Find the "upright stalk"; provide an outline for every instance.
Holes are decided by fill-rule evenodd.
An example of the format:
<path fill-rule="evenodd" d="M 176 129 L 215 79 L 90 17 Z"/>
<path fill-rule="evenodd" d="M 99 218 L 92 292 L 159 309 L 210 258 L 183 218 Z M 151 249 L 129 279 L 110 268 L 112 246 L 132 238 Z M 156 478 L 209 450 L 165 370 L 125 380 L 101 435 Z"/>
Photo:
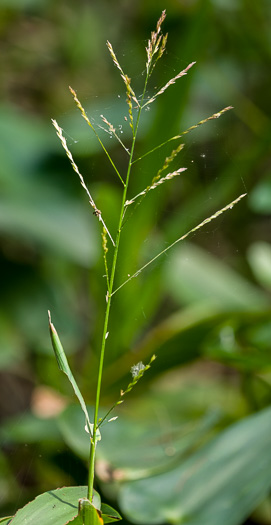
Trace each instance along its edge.
<path fill-rule="evenodd" d="M 168 173 L 168 168 L 182 148 L 184 144 L 179 144 L 164 161 L 163 165 L 151 181 L 143 190 L 128 201 L 127 196 L 132 166 L 136 162 L 171 141 L 176 140 L 209 120 L 217 118 L 231 107 L 226 108 L 201 121 L 180 134 L 170 138 L 134 160 L 134 153 L 139 124 L 142 111 L 152 103 L 180 78 L 184 76 L 194 63 L 190 64 L 171 79 L 151 97 L 145 98 L 148 81 L 157 62 L 162 56 L 166 48 L 167 36 L 161 33 L 161 27 L 166 15 L 165 9 L 157 22 L 156 30 L 152 32 L 146 48 L 147 57 L 145 82 L 141 101 L 138 100 L 132 87 L 130 78 L 126 75 L 118 61 L 111 44 L 107 41 L 107 46 L 114 64 L 118 69 L 126 87 L 127 100 L 130 123 L 132 130 L 132 143 L 130 153 L 118 136 L 114 127 L 105 117 L 101 115 L 102 120 L 108 127 L 109 134 L 117 139 L 129 155 L 129 160 L 126 173 L 126 178 L 121 176 L 110 155 L 100 138 L 86 112 L 80 102 L 75 91 L 71 87 L 70 89 L 76 104 L 82 116 L 95 134 L 123 186 L 123 190 L 117 231 L 115 241 L 111 236 L 102 217 L 102 213 L 97 207 L 73 158 L 62 130 L 55 120 L 52 121 L 58 136 L 75 172 L 78 176 L 81 184 L 88 196 L 89 202 L 94 211 L 94 215 L 98 218 L 104 228 L 102 236 L 104 255 L 107 288 L 105 313 L 102 336 L 100 353 L 93 427 L 90 423 L 86 405 L 70 369 L 64 351 L 49 315 L 49 322 L 52 341 L 59 367 L 68 377 L 85 415 L 88 429 L 90 433 L 90 452 L 87 496 L 89 501 L 93 503 L 94 468 L 95 462 L 96 446 L 99 439 L 99 428 L 108 417 L 111 412 L 121 401 L 117 401 L 100 422 L 98 418 L 105 351 L 111 307 L 112 296 L 142 271 L 175 245 L 237 203 L 245 195 L 242 195 L 223 208 L 204 220 L 151 259 L 125 281 L 113 290 L 118 257 L 121 233 L 124 225 L 124 217 L 127 206 L 133 204 L 137 198 L 144 196 L 150 191 L 181 173 L 187 168 L 181 168 Z M 121 396 L 129 392 L 150 366 L 155 357 L 154 355 L 145 367 L 141 361 L 131 369 L 133 378 L 126 390 L 121 392 Z M 106 234 L 111 241 L 113 246 L 112 266 L 109 272 L 106 254 L 108 252 Z M 89 503 L 86 507 L 91 523 L 93 521 L 90 514 L 94 507 Z M 134 102 L 138 111 L 135 123 L 133 114 Z"/>
<path fill-rule="evenodd" d="M 111 304 L 114 281 L 117 263 L 120 240 L 121 233 L 123 224 L 123 220 L 125 205 L 129 183 L 134 152 L 137 133 L 145 95 L 148 80 L 148 76 L 147 74 L 143 92 L 141 104 L 139 108 L 135 128 L 134 128 L 132 144 L 126 176 L 126 180 L 124 186 L 117 233 L 115 243 L 112 265 L 109 282 L 109 288 L 106 296 L 107 300 L 104 322 L 101 347 L 99 365 L 96 393 L 95 407 L 93 429 L 93 435 L 91 439 L 88 483 L 88 499 L 92 502 L 93 496 L 94 475 L 96 444 L 97 446 L 98 415 L 100 399 L 102 378 L 104 360 L 106 339 L 107 335 Z"/>

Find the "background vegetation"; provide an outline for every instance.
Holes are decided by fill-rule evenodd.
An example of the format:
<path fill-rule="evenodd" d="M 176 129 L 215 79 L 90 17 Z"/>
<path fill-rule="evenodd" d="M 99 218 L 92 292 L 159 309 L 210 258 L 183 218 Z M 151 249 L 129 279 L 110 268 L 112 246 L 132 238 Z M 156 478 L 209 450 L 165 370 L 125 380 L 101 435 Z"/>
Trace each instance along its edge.
<path fill-rule="evenodd" d="M 136 1 L 0 0 L 1 77 L 0 137 L 0 260 L 1 290 L 0 319 L 0 414 L 1 422 L 0 515 L 11 513 L 41 492 L 61 485 L 85 484 L 85 452 L 70 387 L 58 370 L 50 344 L 46 311 L 50 309 L 80 385 L 91 406 L 93 399 L 104 305 L 103 265 L 97 221 L 55 135 L 50 119 L 55 117 L 66 133 L 69 146 L 107 222 L 114 231 L 120 186 L 98 144 L 82 120 L 67 87 L 71 85 L 97 125 L 102 113 L 118 128 L 124 140 L 129 140 L 123 87 L 104 42 L 110 39 L 124 70 L 130 75 L 140 93 L 145 62 L 145 44 L 163 9 L 168 10 L 164 30 L 169 32 L 167 54 L 153 75 L 153 86 L 160 86 L 195 59 L 197 63 L 188 74 L 151 105 L 144 118 L 138 148 L 138 155 L 230 104 L 235 108 L 184 137 L 185 147 L 176 165 L 189 168 L 180 178 L 148 195 L 140 207 L 140 214 L 130 216 L 117 279 L 120 283 L 153 255 L 197 223 L 244 192 L 249 194 L 239 205 L 184 243 L 116 295 L 110 329 L 110 351 L 107 355 L 103 387 L 103 406 L 109 406 L 129 380 L 130 367 L 141 359 L 146 363 L 154 352 L 159 356 L 123 409 L 118 411 L 119 421 L 109 425 L 97 464 L 102 493 L 111 500 L 119 495 L 119 481 L 151 475 L 154 467 L 169 469 L 175 454 L 186 454 L 230 424 L 271 404 L 270 337 L 271 244 L 270 239 L 271 183 L 270 160 L 270 120 L 271 6 L 269 0 L 161 0 Z M 132 195 L 137 194 L 156 173 L 170 147 L 139 162 L 132 183 Z M 249 522 L 271 523 L 270 503 L 267 498 Z M 122 150 L 111 140 L 106 141 L 118 166 L 127 163 Z"/>

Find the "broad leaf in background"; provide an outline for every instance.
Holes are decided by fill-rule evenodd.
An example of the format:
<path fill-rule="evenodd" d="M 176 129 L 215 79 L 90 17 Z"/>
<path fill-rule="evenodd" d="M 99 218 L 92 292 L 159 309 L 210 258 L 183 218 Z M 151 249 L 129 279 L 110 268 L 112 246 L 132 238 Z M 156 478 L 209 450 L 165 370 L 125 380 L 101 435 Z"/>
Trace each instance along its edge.
<path fill-rule="evenodd" d="M 28 190 L 24 197 L 17 194 L 1 196 L 0 205 L 0 232 L 4 235 L 8 236 L 15 241 L 17 239 L 38 251 L 47 250 L 53 254 L 55 253 L 77 264 L 87 267 L 93 263 L 97 256 L 97 247 L 95 231 L 90 219 L 91 212 L 72 199 L 62 194 L 56 195 L 59 192 L 39 183 L 39 189 L 37 192 L 33 180 L 28 186 Z"/>
<path fill-rule="evenodd" d="M 236 525 L 241 523 L 257 506 L 268 494 L 271 486 L 271 449 L 270 445 L 271 425 L 271 408 L 246 418 L 228 428 L 212 441 L 199 450 L 181 465 L 164 474 L 145 480 L 136 481 L 132 484 L 124 484 L 120 490 L 119 503 L 124 514 L 134 523 L 150 524 L 150 525 L 167 523 L 197 525 Z"/>
<path fill-rule="evenodd" d="M 254 188 L 249 197 L 249 204 L 252 210 L 257 213 L 262 214 L 269 214 L 271 210 L 271 179 L 269 173 L 268 176 L 260 181 Z"/>
<path fill-rule="evenodd" d="M 145 392 L 142 399 L 130 400 L 115 412 L 119 419 L 102 426 L 102 439 L 97 448 L 97 473 L 107 493 L 109 492 L 108 481 L 133 480 L 143 477 L 149 478 L 155 473 L 167 471 L 177 464 L 181 464 L 185 457 L 213 436 L 221 428 L 247 413 L 244 399 L 239 393 L 235 385 L 218 376 L 212 377 L 212 364 L 204 366 L 196 365 L 183 370 L 179 369 L 164 375 L 153 383 L 149 393 Z M 67 408 L 57 419 L 60 430 L 67 445 L 82 458 L 87 460 L 89 452 L 89 445 L 86 433 L 83 430 L 83 416 L 78 406 L 72 405 Z"/>
<path fill-rule="evenodd" d="M 45 179 L 43 163 L 48 156 L 58 149 L 54 140 L 54 136 L 47 124 L 43 123 L 39 118 L 31 117 L 8 106 L 7 108 L 0 107 L 0 152 L 1 156 L 0 179 L 2 186 L 0 205 L 0 233 L 14 241 L 19 241 L 42 252 L 46 251 L 58 254 L 72 262 L 88 267 L 95 261 L 98 253 L 94 223 L 90 219 L 91 213 L 86 203 L 86 207 L 70 196 L 65 188 L 58 189 L 56 183 L 48 176 L 49 181 Z"/>
<path fill-rule="evenodd" d="M 264 293 L 259 290 L 231 269 L 221 261 L 195 245 L 186 243 L 171 254 L 165 268 L 165 287 L 178 302 L 189 304 L 195 302 L 202 302 L 208 305 L 212 305 L 216 307 L 218 311 L 223 311 L 231 309 L 254 310 L 263 308 L 268 305 L 268 300 Z"/>
<path fill-rule="evenodd" d="M 251 244 L 248 250 L 248 260 L 250 264 L 252 270 L 256 278 L 261 285 L 271 291 L 271 245 L 266 242 L 256 242 Z"/>
<path fill-rule="evenodd" d="M 14 331 L 14 325 L 8 317 L 4 308 L 0 309 L 0 346 L 1 350 L 0 355 L 0 370 L 3 369 L 8 368 L 8 365 L 12 365 L 17 360 L 21 361 L 25 358 L 25 353 L 22 347 L 22 341 L 19 335 L 15 329 Z"/>

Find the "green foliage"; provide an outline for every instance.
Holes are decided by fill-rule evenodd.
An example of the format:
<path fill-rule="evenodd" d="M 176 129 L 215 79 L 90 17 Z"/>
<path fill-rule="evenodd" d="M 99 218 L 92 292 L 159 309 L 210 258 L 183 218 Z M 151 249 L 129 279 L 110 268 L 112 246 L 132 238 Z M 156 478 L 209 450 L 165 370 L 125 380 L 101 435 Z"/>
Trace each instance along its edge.
<path fill-rule="evenodd" d="M 237 525 L 245 519 L 270 491 L 271 484 L 270 473 L 271 464 L 270 441 L 270 416 L 271 412 L 270 408 L 237 423 L 225 431 L 190 457 L 185 462 L 166 473 L 151 479 L 137 481 L 132 485 L 124 485 L 120 491 L 120 504 L 126 514 L 136 523 L 161 524 L 165 522 L 175 524 L 188 523 L 194 525 L 199 523 L 215 525 L 219 522 L 223 525 Z"/>
<path fill-rule="evenodd" d="M 58 335 L 54 326 L 51 321 L 51 316 L 49 311 L 49 327 L 52 344 L 58 366 L 61 371 L 66 374 L 74 390 L 74 392 L 80 404 L 85 416 L 86 422 L 86 429 L 90 436 L 94 435 L 93 434 L 93 426 L 90 422 L 88 413 L 84 399 L 81 393 L 72 373 L 69 365 L 63 348 Z"/>
<path fill-rule="evenodd" d="M 182 138 L 182 166 L 189 168 L 182 176 L 148 194 L 142 202 L 139 216 L 131 210 L 121 250 L 122 264 L 116 275 L 119 285 L 183 233 L 246 190 L 249 198 L 226 216 L 157 261 L 150 272 L 146 269 L 114 298 L 110 332 L 110 351 L 106 357 L 103 380 L 101 418 L 118 398 L 120 390 L 129 382 L 128 371 L 137 362 L 148 363 L 154 352 L 158 358 L 124 405 L 117 408 L 118 421 L 106 425 L 98 453 L 100 489 L 110 498 L 120 498 L 118 472 L 127 477 L 125 488 L 132 495 L 128 477 L 156 483 L 150 472 L 158 466 L 168 477 L 174 461 L 178 470 L 194 452 L 180 439 L 206 418 L 206 434 L 191 440 L 196 449 L 239 419 L 270 405 L 270 277 L 268 269 L 270 245 L 268 214 L 270 210 L 270 112 L 269 108 L 270 2 L 265 0 L 241 2 L 209 1 L 168 2 L 166 28 L 170 34 L 165 65 L 160 60 L 153 72 L 149 95 L 195 58 L 198 66 L 145 112 L 138 138 L 138 157 L 219 109 L 232 104 L 235 110 Z M 1 56 L 3 106 L 0 130 L 1 169 L 0 243 L 1 253 L 0 360 L 1 372 L 0 391 L 1 439 L 4 449 L 0 472 L 1 515 L 9 515 L 40 493 L 58 486 L 82 483 L 89 442 L 80 413 L 73 421 L 70 386 L 54 364 L 46 326 L 46 310 L 52 310 L 71 367 L 86 401 L 93 402 L 101 328 L 106 286 L 98 286 L 99 277 L 104 271 L 104 260 L 97 249 L 99 236 L 96 218 L 91 219 L 86 201 L 47 123 L 55 115 L 67 135 L 68 145 L 92 192 L 96 203 L 115 232 L 120 196 L 118 182 L 99 153 L 99 145 L 73 107 L 67 87 L 71 82 L 80 96 L 87 114 L 100 123 L 101 112 L 118 129 L 126 145 L 130 125 L 124 120 L 126 103 L 121 93 L 121 83 L 104 52 L 106 38 L 113 42 L 125 72 L 129 67 L 137 89 L 142 78 L 142 43 L 164 5 L 158 2 L 135 3 L 128 8 L 103 0 L 95 4 L 54 2 L 1 2 L 2 51 Z M 168 143 L 163 152 L 157 151 L 135 164 L 136 174 L 132 182 L 130 199 L 139 193 L 158 171 L 175 143 Z M 63 393 L 68 405 L 65 413 L 45 419 L 33 400 L 41 383 Z M 123 168 L 127 158 L 105 131 L 98 130 L 115 163 Z M 267 499 L 254 516 L 258 523 L 271 523 Z M 162 440 L 171 448 L 171 437 L 179 457 L 167 455 Z M 64 458 L 63 436 L 74 452 Z M 207 418 L 219 404 L 220 419 Z M 133 458 L 125 444 L 126 438 L 136 452 Z M 159 502 L 154 496 L 146 508 L 155 503 L 158 514 Z M 139 499 L 139 511 L 143 514 L 143 501 Z M 262 485 L 261 500 L 267 491 Z M 149 457 L 146 470 L 140 471 Z M 246 455 L 253 452 L 254 441 Z M 92 271 L 86 278 L 86 268 Z"/>
<path fill-rule="evenodd" d="M 66 487 L 59 489 L 50 491 L 40 495 L 34 500 L 18 511 L 14 517 L 4 518 L 0 522 L 6 525 L 9 523 L 16 524 L 26 523 L 30 525 L 38 522 L 42 525 L 49 525 L 49 523 L 56 525 L 66 525 L 69 523 L 76 525 L 95 525 L 114 522 L 121 519 L 119 514 L 113 509 L 109 505 L 101 504 L 100 498 L 97 492 L 94 492 L 93 505 L 86 499 L 87 487 L 82 487 Z"/>

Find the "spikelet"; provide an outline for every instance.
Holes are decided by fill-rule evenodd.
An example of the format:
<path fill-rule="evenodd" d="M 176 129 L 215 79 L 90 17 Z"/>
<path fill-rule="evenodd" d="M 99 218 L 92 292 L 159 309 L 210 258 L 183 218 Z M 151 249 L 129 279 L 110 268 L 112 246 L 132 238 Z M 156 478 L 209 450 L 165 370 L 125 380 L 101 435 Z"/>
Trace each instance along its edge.
<path fill-rule="evenodd" d="M 116 131 L 113 125 L 101 114 L 100 116 L 103 121 L 108 127 L 109 133 L 115 135 L 116 133 Z"/>
<path fill-rule="evenodd" d="M 139 362 L 131 367 L 132 381 L 130 382 L 125 390 L 121 390 L 119 399 L 116 401 L 103 418 L 99 420 L 98 428 L 106 422 L 109 422 L 115 419 L 115 418 L 108 419 L 108 417 L 115 408 L 119 405 L 123 403 L 123 397 L 128 393 L 129 393 L 142 377 L 147 370 L 149 370 L 153 362 L 156 358 L 156 355 L 154 354 L 147 365 L 144 365 L 142 361 Z"/>
<path fill-rule="evenodd" d="M 198 122 L 197 124 L 190 127 L 175 138 L 178 138 L 186 134 L 202 125 L 211 120 L 219 118 L 222 114 L 229 110 L 233 109 L 233 107 L 231 106 L 227 106 L 227 107 L 216 113 L 215 113 L 209 117 Z"/>
<path fill-rule="evenodd" d="M 137 198 L 145 196 L 149 191 L 156 189 L 159 185 L 160 185 L 172 179 L 176 176 L 180 175 L 180 173 L 184 172 L 188 168 L 180 168 L 177 170 L 167 174 L 165 177 L 161 178 L 154 177 L 154 178 L 151 185 L 147 187 L 141 192 L 131 199 L 126 201 L 125 204 L 126 207 L 134 203 Z"/>
<path fill-rule="evenodd" d="M 74 89 L 70 86 L 69 85 L 69 89 L 79 110 L 80 110 L 83 117 L 91 128 L 94 129 L 93 126 L 90 121 L 86 114 L 85 110 L 81 104 Z"/>
<path fill-rule="evenodd" d="M 131 204 L 133 204 L 136 199 L 144 196 L 150 191 L 157 188 L 158 186 L 180 174 L 182 172 L 186 170 L 186 168 L 181 168 L 172 172 L 167 174 L 165 177 L 161 178 L 161 174 L 166 170 L 177 155 L 183 148 L 185 144 L 179 144 L 177 148 L 172 150 L 171 154 L 167 157 L 166 157 L 163 165 L 160 169 L 155 177 L 153 177 L 151 184 L 133 198 L 125 202 L 126 207 Z"/>
<path fill-rule="evenodd" d="M 165 159 L 164 163 L 162 167 L 158 172 L 157 176 L 155 178 L 156 180 L 160 178 L 162 172 L 166 170 L 170 164 L 182 149 L 183 149 L 184 145 L 183 143 L 179 144 L 177 148 L 172 150 L 171 154 L 167 157 Z"/>
<path fill-rule="evenodd" d="M 130 120 L 130 126 L 134 132 L 133 114 L 132 99 L 132 94 L 131 87 L 130 82 L 131 84 L 131 79 L 126 75 L 125 74 L 127 91 L 126 93 L 127 95 L 127 100 L 129 116 Z"/>
<path fill-rule="evenodd" d="M 145 103 L 143 107 L 144 107 L 150 104 L 156 100 L 156 98 L 167 90 L 169 86 L 174 84 L 178 79 L 187 74 L 187 71 L 197 62 L 193 61 L 195 62 L 191 62 L 185 69 L 181 71 L 174 77 L 167 82 L 158 92 Z"/>
<path fill-rule="evenodd" d="M 108 247 L 107 244 L 107 232 L 105 228 L 103 226 L 102 235 L 102 242 L 103 256 L 105 269 L 105 273 L 107 284 L 107 288 L 109 288 L 109 274 L 107 260 Z"/>
<path fill-rule="evenodd" d="M 102 217 L 101 211 L 97 207 L 86 185 L 83 177 L 79 170 L 67 145 L 66 139 L 63 135 L 63 130 L 58 124 L 56 120 L 52 119 L 53 126 L 55 127 L 57 135 L 58 136 L 65 151 L 71 163 L 73 169 L 78 176 L 81 184 L 87 194 L 90 204 L 94 210 L 94 214 L 99 220 L 102 224 L 114 246 L 115 244 Z"/>
<path fill-rule="evenodd" d="M 136 104 L 137 107 L 141 106 L 140 105 L 138 100 L 130 84 L 130 80 L 128 76 L 124 73 L 118 61 L 114 51 L 112 45 L 108 40 L 107 42 L 107 46 L 110 53 L 112 59 L 115 65 L 119 70 L 121 74 L 121 78 L 122 78 L 126 87 L 127 92 L 129 91 L 130 94 L 132 99 Z"/>
<path fill-rule="evenodd" d="M 153 355 L 147 365 L 144 365 L 142 361 L 139 362 L 131 367 L 132 380 L 127 387 L 125 391 L 121 391 L 121 395 L 122 397 L 129 392 L 130 392 L 135 385 L 148 369 L 150 369 L 151 365 L 156 358 L 156 355 Z"/>
<path fill-rule="evenodd" d="M 164 10 L 161 15 L 157 23 L 156 30 L 151 33 L 151 37 L 148 41 L 148 46 L 146 47 L 147 59 L 146 66 L 147 74 L 149 77 L 158 59 L 163 55 L 166 45 L 167 37 L 167 33 L 164 37 L 161 33 L 161 26 L 166 16 L 166 11 Z M 155 63 L 153 63 L 153 58 L 157 52 L 158 54 L 156 58 Z"/>

